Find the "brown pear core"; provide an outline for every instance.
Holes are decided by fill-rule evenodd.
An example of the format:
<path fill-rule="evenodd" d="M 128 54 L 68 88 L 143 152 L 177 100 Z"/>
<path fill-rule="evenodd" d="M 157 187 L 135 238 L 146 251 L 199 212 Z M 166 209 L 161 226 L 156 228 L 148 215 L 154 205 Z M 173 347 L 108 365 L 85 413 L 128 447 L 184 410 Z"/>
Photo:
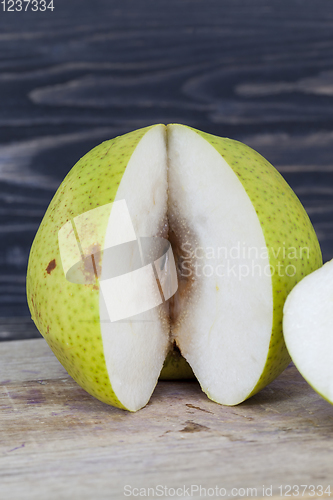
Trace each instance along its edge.
<path fill-rule="evenodd" d="M 194 254 L 196 246 L 196 240 L 193 231 L 189 229 L 188 225 L 185 220 L 180 217 L 169 208 L 166 218 L 161 221 L 156 236 L 167 239 L 171 245 L 175 262 L 178 284 L 177 292 L 166 302 L 167 309 L 162 308 L 161 313 L 164 319 L 166 314 L 170 327 L 170 351 L 181 355 L 181 352 L 177 340 L 177 334 L 182 323 L 182 319 L 186 313 L 186 306 L 189 302 L 192 294 L 198 284 L 195 278 L 195 259 Z M 157 278 L 159 289 L 160 284 Z"/>
<path fill-rule="evenodd" d="M 195 260 L 194 253 L 196 246 L 196 242 L 194 232 L 190 230 L 186 221 L 173 212 L 169 211 L 168 216 L 169 226 L 168 239 L 171 245 L 175 261 L 178 283 L 178 288 L 176 294 L 172 296 L 169 302 L 169 311 L 170 331 L 171 343 L 179 348 L 177 337 L 183 319 L 187 313 L 187 306 L 190 302 L 191 297 L 198 285 L 195 276 Z"/>

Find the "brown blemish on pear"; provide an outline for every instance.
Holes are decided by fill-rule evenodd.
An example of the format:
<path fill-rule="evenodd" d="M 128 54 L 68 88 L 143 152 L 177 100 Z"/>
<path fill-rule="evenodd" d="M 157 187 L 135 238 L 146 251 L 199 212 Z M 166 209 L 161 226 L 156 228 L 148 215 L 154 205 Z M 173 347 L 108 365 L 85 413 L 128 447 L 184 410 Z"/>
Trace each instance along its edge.
<path fill-rule="evenodd" d="M 50 275 L 53 270 L 55 269 L 56 265 L 56 260 L 54 259 L 50 261 L 46 269 L 47 273 Z"/>

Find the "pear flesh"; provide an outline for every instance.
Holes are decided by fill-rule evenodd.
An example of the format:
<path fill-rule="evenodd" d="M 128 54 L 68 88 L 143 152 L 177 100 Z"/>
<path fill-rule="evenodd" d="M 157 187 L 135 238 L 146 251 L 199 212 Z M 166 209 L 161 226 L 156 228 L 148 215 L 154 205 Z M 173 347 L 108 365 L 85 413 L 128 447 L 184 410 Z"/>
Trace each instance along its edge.
<path fill-rule="evenodd" d="M 190 364 L 203 389 L 211 399 L 231 405 L 236 404 L 245 399 L 255 386 L 264 368 L 269 348 L 273 319 L 273 301 L 271 276 L 263 271 L 269 262 L 267 253 L 260 257 L 260 250 L 266 247 L 264 235 L 256 212 L 240 181 L 224 159 L 206 140 L 187 128 L 175 125 L 171 128 L 168 139 L 169 153 L 169 214 L 170 232 L 174 231 L 182 241 L 185 275 L 193 278 L 190 291 L 173 319 L 172 332 L 182 353 Z M 235 261 L 230 256 L 233 248 L 236 254 L 239 243 L 244 244 L 254 252 L 242 254 Z M 239 269 L 250 270 L 253 263 L 259 271 L 241 279 Z M 231 269 L 237 263 L 237 269 Z"/>
<path fill-rule="evenodd" d="M 291 357 L 301 374 L 316 391 L 329 402 L 333 405 L 333 280 L 333 262 L 332 260 L 305 278 L 292 290 L 285 303 L 284 310 L 283 328 L 285 341 Z"/>
<path fill-rule="evenodd" d="M 74 208 L 57 221 L 56 214 L 68 210 L 60 195 L 65 196 L 87 169 L 91 183 L 89 168 L 101 161 L 106 162 L 110 150 L 105 145 L 101 156 L 97 147 L 79 162 L 65 180 L 51 204 L 34 243 L 29 261 L 27 285 L 29 305 L 35 323 L 69 373 L 90 393 L 109 404 L 132 411 L 140 410 L 149 400 L 168 355 L 176 345 L 190 366 L 204 391 L 213 401 L 234 406 L 254 394 L 277 376 L 290 361 L 282 336 L 282 310 L 285 298 L 302 276 L 317 269 L 322 263 L 319 245 L 310 221 L 296 196 L 274 168 L 253 150 L 235 141 L 213 137 L 182 125 L 157 125 L 128 135 L 128 141 L 136 133 L 126 167 L 121 173 L 116 163 L 105 166 L 106 172 L 104 182 L 114 185 L 115 180 L 108 177 L 108 168 L 118 180 L 114 197 L 99 199 L 101 217 L 95 228 L 84 225 L 86 232 L 95 232 L 94 241 L 98 247 L 107 248 L 127 240 L 157 237 L 170 241 L 178 279 L 178 290 L 171 298 L 130 317 L 119 321 L 110 321 L 110 314 L 118 312 L 122 303 L 108 278 L 110 271 L 106 252 L 100 252 L 100 260 L 95 264 L 100 271 L 97 284 L 68 284 L 60 265 L 55 271 L 45 274 L 41 248 L 50 239 L 45 262 L 55 255 L 54 261 L 61 261 L 54 239 L 55 229 L 50 229 L 50 219 L 55 226 L 72 219 Z M 292 259 L 279 251 L 281 245 L 299 247 L 298 239 L 310 250 L 306 259 L 295 259 L 293 275 L 285 271 Z M 125 224 L 115 225 L 115 209 L 125 200 L 133 235 L 125 236 Z M 138 301 L 152 303 L 157 297 L 155 278 L 152 274 L 139 293 Z M 45 310 L 43 297 L 51 297 L 51 291 L 63 298 L 61 315 Z M 77 315 L 89 302 L 91 311 L 86 307 L 79 325 L 73 321 L 70 300 L 75 294 Z M 121 255 L 122 263 L 130 267 L 133 263 L 133 254 L 125 249 Z M 167 368 L 170 379 L 184 372 L 184 363 L 181 367 Z M 104 200 L 115 202 L 109 212 L 103 209 Z M 127 137 L 122 135 L 120 147 L 125 151 Z M 89 201 L 99 188 L 89 190 Z M 87 203 L 87 211 L 96 208 L 96 204 Z M 281 264 L 282 272 L 276 273 L 276 264 Z M 81 335 L 88 341 L 86 348 Z"/>

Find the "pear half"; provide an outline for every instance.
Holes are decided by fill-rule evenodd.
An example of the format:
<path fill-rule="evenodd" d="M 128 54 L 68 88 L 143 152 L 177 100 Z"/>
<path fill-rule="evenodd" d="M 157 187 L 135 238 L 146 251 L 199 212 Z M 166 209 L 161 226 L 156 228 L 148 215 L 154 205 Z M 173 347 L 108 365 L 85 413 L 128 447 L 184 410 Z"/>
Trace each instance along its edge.
<path fill-rule="evenodd" d="M 194 372 L 204 392 L 214 401 L 228 405 L 237 404 L 254 394 L 280 374 L 290 361 L 282 335 L 282 310 L 286 296 L 301 278 L 322 265 L 319 244 L 309 218 L 296 196 L 280 175 L 264 158 L 247 146 L 238 142 L 209 135 L 182 125 L 148 127 L 103 143 L 84 156 L 71 170 L 59 188 L 45 215 L 32 246 L 28 267 L 27 292 L 32 318 L 54 352 L 71 376 L 89 393 L 108 404 L 135 411 L 147 404 L 160 375 L 167 378 L 188 377 Z M 142 270 L 134 259 L 136 240 L 143 243 L 148 237 L 163 242 L 172 247 L 157 259 L 162 267 L 149 268 L 140 293 L 134 294 L 135 284 L 129 275 L 142 277 Z M 167 295 L 165 275 L 177 272 Z M 122 294 L 114 284 L 126 279 L 128 293 Z M 85 264 L 85 256 L 95 256 L 90 267 Z M 120 278 L 112 268 L 119 266 L 124 270 Z M 122 310 L 128 302 L 130 314 L 125 317 Z M 121 217 L 117 211 L 125 202 L 126 210 Z M 112 246 L 118 254 L 106 254 Z M 99 214 L 91 220 L 90 213 Z M 76 258 L 78 265 L 70 267 Z"/>
<path fill-rule="evenodd" d="M 332 260 L 305 278 L 292 290 L 285 303 L 284 310 L 283 328 L 286 345 L 293 361 L 304 378 L 319 394 L 333 405 L 333 282 L 333 262 Z"/>

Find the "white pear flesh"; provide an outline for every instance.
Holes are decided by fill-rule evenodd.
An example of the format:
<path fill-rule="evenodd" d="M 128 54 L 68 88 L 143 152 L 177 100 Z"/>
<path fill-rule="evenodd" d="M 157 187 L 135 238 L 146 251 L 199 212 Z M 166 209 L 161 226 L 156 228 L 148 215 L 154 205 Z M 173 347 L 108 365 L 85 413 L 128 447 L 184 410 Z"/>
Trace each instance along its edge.
<path fill-rule="evenodd" d="M 302 375 L 313 388 L 328 401 L 333 405 L 333 259 L 322 267 L 304 278 L 291 292 L 286 301 L 284 308 L 283 330 L 287 348 L 294 363 Z"/>
<path fill-rule="evenodd" d="M 197 265 L 190 275 L 196 284 L 188 300 L 183 304 L 174 328 L 174 334 L 181 351 L 190 364 L 204 391 L 215 401 L 228 405 L 233 405 L 243 401 L 254 388 L 265 366 L 272 328 L 273 314 L 273 304 L 271 276 L 264 273 L 265 267 L 269 265 L 268 254 L 261 256 L 261 249 L 266 247 L 264 235 L 256 212 L 242 184 L 222 156 L 204 139 L 188 128 L 175 125 L 170 127 L 168 139 L 169 153 L 169 216 L 170 230 L 175 225 L 188 230 L 188 246 L 183 246 L 183 254 L 193 252 L 192 266 Z M 259 271 L 241 279 L 238 272 L 234 276 L 235 264 L 237 268 L 251 269 L 252 263 L 259 267 Z M 254 250 L 232 260 L 232 249 L 236 252 L 239 242 Z M 253 261 L 255 253 L 258 257 Z M 231 269 L 228 273 L 228 263 Z"/>

